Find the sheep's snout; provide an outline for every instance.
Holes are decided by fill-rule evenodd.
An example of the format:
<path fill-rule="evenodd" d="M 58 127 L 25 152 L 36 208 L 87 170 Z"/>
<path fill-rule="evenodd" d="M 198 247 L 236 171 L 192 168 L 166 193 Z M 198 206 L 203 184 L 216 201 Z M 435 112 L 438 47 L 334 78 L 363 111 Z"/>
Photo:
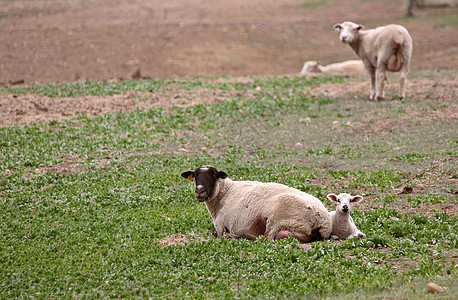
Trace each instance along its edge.
<path fill-rule="evenodd" d="M 349 36 L 345 35 L 341 35 L 340 38 L 340 40 L 344 43 L 348 42 L 349 38 Z"/>
<path fill-rule="evenodd" d="M 208 198 L 208 194 L 206 190 L 203 185 L 197 185 L 195 191 L 195 195 L 196 199 L 200 202 L 206 201 Z"/>
<path fill-rule="evenodd" d="M 349 209 L 348 205 L 343 205 L 342 210 L 343 212 L 347 212 Z"/>

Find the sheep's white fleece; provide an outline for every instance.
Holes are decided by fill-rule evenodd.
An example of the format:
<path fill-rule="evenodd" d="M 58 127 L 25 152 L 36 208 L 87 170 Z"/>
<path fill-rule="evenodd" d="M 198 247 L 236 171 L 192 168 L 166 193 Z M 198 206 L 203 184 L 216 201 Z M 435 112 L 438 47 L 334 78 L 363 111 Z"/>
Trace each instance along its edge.
<path fill-rule="evenodd" d="M 359 230 L 358 230 L 351 216 L 345 217 L 341 215 L 335 211 L 331 211 L 330 214 L 332 222 L 332 230 L 331 237 L 334 239 L 350 239 L 354 237 L 363 238 L 366 236 Z"/>
<path fill-rule="evenodd" d="M 399 98 L 405 98 L 406 77 L 409 72 L 413 46 L 413 41 L 407 29 L 400 25 L 392 24 L 378 27 L 373 29 L 363 30 L 364 26 L 347 21 L 340 24 L 335 24 L 334 27 L 339 34 L 341 41 L 348 44 L 362 60 L 371 78 L 371 88 L 370 99 L 378 100 L 384 98 L 384 83 L 386 76 L 385 71 L 400 72 L 400 83 Z"/>
<path fill-rule="evenodd" d="M 330 215 L 332 223 L 332 227 L 331 238 L 336 239 L 350 239 L 354 237 L 364 238 L 365 236 L 356 226 L 350 214 L 352 207 L 352 202 L 358 202 L 362 200 L 362 197 L 358 195 L 356 196 L 351 196 L 350 194 L 342 193 L 337 196 L 334 194 L 329 194 L 328 197 L 330 200 L 336 202 L 337 206 L 336 211 L 330 212 Z M 344 206 L 347 210 L 343 211 Z"/>
<path fill-rule="evenodd" d="M 264 183 L 252 181 L 236 181 L 227 178 L 217 180 L 214 192 L 210 199 L 205 202 L 210 213 L 219 237 L 226 231 L 241 237 L 253 239 L 258 235 L 259 227 L 265 226 L 265 237 L 272 240 L 280 230 L 287 230 L 294 232 L 303 237 L 303 241 L 311 240 L 318 232 L 324 240 L 330 236 L 332 228 L 329 213 L 320 200 L 306 193 L 284 185 L 275 183 Z"/>
<path fill-rule="evenodd" d="M 324 66 L 320 65 L 317 61 L 309 61 L 305 62 L 302 69 L 300 73 L 302 75 L 313 73 L 325 73 L 337 75 L 363 75 L 367 73 L 364 64 L 362 60 L 349 60 L 341 62 L 334 63 Z"/>

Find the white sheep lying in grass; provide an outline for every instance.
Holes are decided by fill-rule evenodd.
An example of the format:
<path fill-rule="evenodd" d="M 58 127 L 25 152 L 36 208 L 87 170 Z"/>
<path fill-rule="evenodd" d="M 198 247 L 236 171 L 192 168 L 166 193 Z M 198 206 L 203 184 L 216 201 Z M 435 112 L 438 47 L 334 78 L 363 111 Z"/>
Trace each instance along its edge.
<path fill-rule="evenodd" d="M 309 61 L 305 62 L 301 71 L 300 74 L 303 75 L 314 73 L 326 73 L 336 75 L 358 75 L 367 74 L 363 62 L 360 60 L 349 60 L 343 62 L 335 63 L 324 66 L 320 65 L 317 61 Z"/>
<path fill-rule="evenodd" d="M 393 24 L 379 27 L 374 29 L 364 30 L 364 26 L 347 21 L 333 26 L 338 33 L 341 41 L 348 44 L 361 59 L 370 75 L 371 79 L 371 86 L 370 99 L 376 100 L 380 100 L 384 98 L 384 81 L 386 77 L 385 71 L 400 72 L 400 84 L 399 99 L 405 98 L 405 94 L 406 78 L 409 71 L 413 47 L 413 42 L 409 33 L 405 27 Z"/>
<path fill-rule="evenodd" d="M 354 196 L 344 193 L 338 195 L 332 194 L 327 195 L 327 198 L 334 202 L 336 202 L 337 206 L 335 211 L 330 212 L 331 219 L 332 223 L 332 228 L 331 239 L 350 239 L 354 237 L 365 238 L 365 236 L 362 232 L 358 230 L 350 214 L 352 207 L 351 203 L 356 203 L 362 201 L 363 197 L 358 195 Z"/>
<path fill-rule="evenodd" d="M 191 180 L 195 179 L 196 188 L 195 195 L 198 201 L 205 203 L 211 216 L 219 238 L 227 233 L 243 238 L 253 240 L 260 236 L 264 236 L 268 239 L 273 240 L 285 238 L 292 236 L 303 242 L 309 242 L 317 240 L 327 239 L 331 233 L 331 219 L 328 212 L 320 200 L 311 195 L 285 185 L 274 183 L 264 183 L 253 181 L 235 181 L 228 178 L 226 173 L 211 166 L 204 166 L 192 171 L 183 172 L 181 176 Z"/>

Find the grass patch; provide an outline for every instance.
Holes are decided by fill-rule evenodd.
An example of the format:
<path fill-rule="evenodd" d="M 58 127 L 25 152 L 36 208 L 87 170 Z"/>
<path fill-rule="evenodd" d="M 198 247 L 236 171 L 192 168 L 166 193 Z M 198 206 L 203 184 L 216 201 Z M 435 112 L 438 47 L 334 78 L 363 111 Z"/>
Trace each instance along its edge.
<path fill-rule="evenodd" d="M 104 83 L 98 88 L 74 84 L 53 86 L 47 96 L 61 96 L 65 88 L 71 89 L 67 95 L 107 93 L 111 94 L 152 89 L 185 89 L 191 92 L 204 88 L 240 91 L 261 88 L 253 97 L 242 97 L 230 92 L 223 103 L 169 109 L 159 108 L 121 113 L 111 113 L 93 118 L 79 117 L 72 120 L 0 128 L 0 298 L 102 298 L 299 298 L 353 297 L 356 290 L 367 298 L 383 295 L 400 295 L 428 296 L 419 288 L 409 289 L 411 282 L 441 279 L 445 286 L 456 281 L 455 254 L 457 246 L 457 216 L 443 212 L 424 214 L 411 212 L 420 206 L 456 203 L 451 194 L 456 174 L 451 153 L 456 150 L 455 132 L 450 124 L 424 119 L 419 124 L 406 122 L 402 129 L 380 134 L 370 128 L 375 120 L 399 122 L 399 111 L 409 111 L 415 106 L 429 107 L 430 103 L 412 100 L 377 103 L 355 100 L 343 101 L 306 95 L 302 87 L 323 82 L 342 82 L 340 77 L 317 79 L 278 77 L 253 77 L 249 83 L 239 83 L 229 78 L 198 78 L 157 81 Z M 212 236 L 213 224 L 204 204 L 195 202 L 192 184 L 180 178 L 179 173 L 206 164 L 214 165 L 236 179 L 280 182 L 312 194 L 326 202 L 326 194 L 341 190 L 358 193 L 369 190 L 378 208 L 362 211 L 355 209 L 352 213 L 355 223 L 368 237 L 363 240 L 315 242 L 311 250 L 303 250 L 296 240 L 290 239 L 274 242 L 261 238 L 255 241 L 216 239 Z M 405 197 L 409 213 L 400 205 L 403 197 L 395 195 L 392 188 L 439 160 L 446 161 L 438 174 L 426 173 L 422 176 L 432 183 L 441 182 L 440 189 Z M 186 245 L 160 245 L 159 241 L 178 233 L 202 238 L 190 240 Z M 354 120 L 356 115 L 363 126 L 359 128 L 342 125 Z M 458 294 L 452 287 L 446 293 L 452 297 Z M 32 92 L 43 87 L 31 87 L 22 92 Z M 311 118 L 311 123 L 299 122 L 304 118 Z M 442 182 L 437 175 L 450 180 Z"/>
<path fill-rule="evenodd" d="M 23 86 L 7 88 L 1 88 L 2 91 L 14 94 L 35 94 L 48 97 L 77 97 L 90 95 L 97 96 L 104 96 L 129 92 L 151 92 L 165 89 L 164 86 L 166 82 L 162 80 L 146 80 L 144 81 L 119 81 L 97 82 L 68 83 L 62 84 L 49 84 L 26 87 L 28 86 Z"/>
<path fill-rule="evenodd" d="M 262 88 L 270 90 L 298 88 L 332 82 L 345 82 L 344 77 L 334 76 L 298 77 L 280 76 L 276 77 L 252 76 L 250 82 L 244 83 L 234 81 L 229 77 L 178 78 L 171 78 L 152 80 L 153 79 L 140 81 L 134 80 L 105 81 L 97 82 L 79 82 L 59 84 L 48 84 L 32 86 L 1 87 L 0 91 L 13 94 L 35 94 L 48 97 L 67 97 L 96 96 L 105 96 L 133 92 L 152 92 L 168 90 L 172 87 L 181 90 L 191 90 L 198 89 L 203 87 L 225 91 L 230 90 L 253 90 L 256 88 Z"/>

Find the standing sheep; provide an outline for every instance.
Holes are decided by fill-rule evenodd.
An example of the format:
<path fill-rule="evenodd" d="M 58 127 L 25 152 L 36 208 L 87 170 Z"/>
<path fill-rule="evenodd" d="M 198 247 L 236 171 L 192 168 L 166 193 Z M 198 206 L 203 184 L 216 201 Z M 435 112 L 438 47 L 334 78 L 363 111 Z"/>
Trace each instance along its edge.
<path fill-rule="evenodd" d="M 393 24 L 379 27 L 374 29 L 364 30 L 364 26 L 347 21 L 339 24 L 334 25 L 335 30 L 339 33 L 339 37 L 342 42 L 349 44 L 354 51 L 363 61 L 366 69 L 369 73 L 371 78 L 371 85 L 370 100 L 380 100 L 384 98 L 384 81 L 386 77 L 385 71 L 396 72 L 400 72 L 400 85 L 399 98 L 404 100 L 405 96 L 406 77 L 409 71 L 413 47 L 413 42 L 409 33 L 405 27 Z"/>
<path fill-rule="evenodd" d="M 350 239 L 354 237 L 365 238 L 365 236 L 362 232 L 358 230 L 350 214 L 352 208 L 350 204 L 359 202 L 363 200 L 363 197 L 358 195 L 354 196 L 344 193 L 342 193 L 337 196 L 334 194 L 330 194 L 326 197 L 337 204 L 336 211 L 330 212 L 332 223 L 332 228 L 331 239 Z"/>
<path fill-rule="evenodd" d="M 196 187 L 195 194 L 197 200 L 205 203 L 210 214 L 217 232 L 217 236 L 221 237 L 224 233 L 229 233 L 242 238 L 253 240 L 260 236 L 264 236 L 268 239 L 275 240 L 293 236 L 302 242 L 309 242 L 317 240 L 327 239 L 331 233 L 331 219 L 328 212 L 320 200 L 299 190 L 276 183 L 264 183 L 253 181 L 235 181 L 228 178 L 226 173 L 211 166 L 204 166 L 192 171 L 183 172 L 181 176 L 190 180 L 195 180 Z"/>

